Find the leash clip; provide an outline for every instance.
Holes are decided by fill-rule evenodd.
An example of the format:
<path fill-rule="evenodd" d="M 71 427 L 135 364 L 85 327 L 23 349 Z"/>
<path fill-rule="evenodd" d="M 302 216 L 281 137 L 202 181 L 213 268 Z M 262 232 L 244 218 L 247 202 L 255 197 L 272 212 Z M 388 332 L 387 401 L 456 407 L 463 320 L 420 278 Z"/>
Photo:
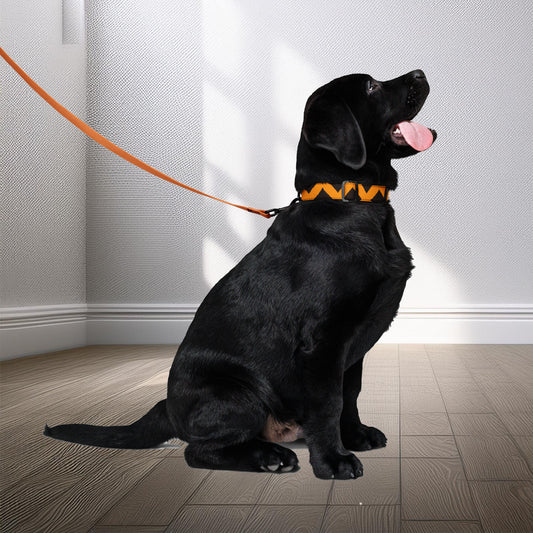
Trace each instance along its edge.
<path fill-rule="evenodd" d="M 270 209 L 267 209 L 263 211 L 268 215 L 269 218 L 274 217 L 280 213 L 283 209 L 284 208 L 274 208 Z"/>
<path fill-rule="evenodd" d="M 297 197 L 292 200 L 290 204 L 284 207 L 279 208 L 275 208 L 264 210 L 264 214 L 265 213 L 270 217 L 268 218 L 274 217 L 279 214 L 279 213 L 288 209 L 295 204 L 300 202 L 300 199 L 301 198 Z"/>

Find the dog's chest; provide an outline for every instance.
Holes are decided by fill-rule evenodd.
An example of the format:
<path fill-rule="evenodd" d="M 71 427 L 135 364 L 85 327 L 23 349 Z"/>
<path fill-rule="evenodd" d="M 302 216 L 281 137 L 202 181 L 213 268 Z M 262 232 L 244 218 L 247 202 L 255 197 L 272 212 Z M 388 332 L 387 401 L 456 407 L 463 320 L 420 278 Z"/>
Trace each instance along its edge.
<path fill-rule="evenodd" d="M 395 226 L 387 223 L 380 227 L 376 225 L 372 228 L 356 231 L 352 242 L 347 243 L 350 248 L 349 269 L 352 279 L 365 279 L 369 276 L 368 282 L 406 276 L 414 268 L 410 251 L 400 238 Z"/>

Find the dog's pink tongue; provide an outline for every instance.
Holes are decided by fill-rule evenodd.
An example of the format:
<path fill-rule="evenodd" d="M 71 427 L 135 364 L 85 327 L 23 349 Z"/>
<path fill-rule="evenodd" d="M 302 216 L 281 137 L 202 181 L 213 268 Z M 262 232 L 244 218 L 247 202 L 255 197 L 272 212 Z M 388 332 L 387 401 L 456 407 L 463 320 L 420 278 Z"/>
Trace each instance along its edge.
<path fill-rule="evenodd" d="M 413 148 L 418 151 L 422 151 L 427 149 L 433 144 L 433 136 L 430 130 L 424 126 L 410 121 L 406 121 L 398 124 L 401 133 L 406 142 Z"/>

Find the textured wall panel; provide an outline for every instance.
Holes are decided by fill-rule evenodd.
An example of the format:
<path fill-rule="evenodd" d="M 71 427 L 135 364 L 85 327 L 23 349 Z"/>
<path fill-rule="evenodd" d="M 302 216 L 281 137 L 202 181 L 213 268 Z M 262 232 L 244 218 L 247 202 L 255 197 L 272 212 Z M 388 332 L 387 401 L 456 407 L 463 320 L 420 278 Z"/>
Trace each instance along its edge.
<path fill-rule="evenodd" d="M 0 307 L 73 303 L 85 303 L 85 137 L 39 98 L 2 59 L 0 68 Z M 85 77 L 85 49 L 83 45 L 65 46 L 61 44 L 61 0 L 38 2 L 23 0 L 5 0 L 0 3 L 0 23 L 1 45 L 26 71 L 54 97 L 80 116 L 84 117 L 86 96 Z"/>
<path fill-rule="evenodd" d="M 85 0 L 62 0 L 62 44 L 82 44 L 85 40 Z"/>
<path fill-rule="evenodd" d="M 87 1 L 89 122 L 94 128 L 133 154 L 171 176 L 195 186 L 201 186 L 202 152 L 201 138 L 202 98 L 201 24 L 199 3 L 148 1 Z M 91 142 L 88 146 L 87 213 L 88 302 L 157 302 L 194 301 L 203 288 L 201 278 L 201 232 L 207 223 L 204 219 L 204 202 L 191 194 L 141 171 Z"/>
<path fill-rule="evenodd" d="M 403 2 L 286 2 L 210 1 L 198 2 L 89 0 L 89 116 L 94 126 L 139 156 L 177 178 L 228 198 L 263 208 L 286 203 L 293 197 L 294 160 L 303 107 L 309 93 L 331 78 L 352 72 L 369 72 L 379 79 L 389 79 L 415 68 L 425 69 L 433 89 L 419 120 L 439 131 L 439 141 L 425 154 L 397 162 L 401 186 L 392 196 L 403 237 L 413 247 L 417 266 L 404 300 L 411 307 L 531 301 L 531 167 L 532 95 L 531 47 L 531 4 L 527 2 Z M 89 152 L 89 302 L 198 302 L 216 279 L 264 236 L 269 222 L 196 197 L 147 176 L 93 146 Z"/>
<path fill-rule="evenodd" d="M 391 195 L 404 240 L 413 247 L 417 266 L 403 302 L 408 307 L 452 307 L 469 304 L 526 303 L 532 301 L 532 165 L 531 134 L 533 127 L 531 40 L 532 8 L 531 2 L 427 2 L 284 1 L 258 2 L 239 0 L 192 2 L 124 0 L 88 0 L 88 120 L 96 129 L 126 149 L 174 177 L 228 199 L 264 208 L 285 204 L 292 198 L 295 153 L 303 107 L 309 92 L 334 77 L 359 70 L 386 80 L 418 67 L 425 69 L 433 89 L 419 120 L 439 131 L 439 141 L 427 153 L 397 162 L 401 187 Z M 87 164 L 87 293 L 89 303 L 198 303 L 213 282 L 263 237 L 270 222 L 199 197 L 149 176 L 89 142 Z M 10 306 L 82 295 L 83 209 L 79 176 L 82 166 L 80 136 L 35 97 L 2 64 L 2 116 L 9 154 L 3 169 L 11 178 L 2 197 L 5 234 L 2 256 L 3 292 Z M 44 3 L 3 1 L 5 47 L 74 112 L 82 100 L 82 80 L 74 47 L 59 47 L 61 20 L 58 1 Z M 44 127 L 33 122 L 33 116 L 45 117 Z"/>

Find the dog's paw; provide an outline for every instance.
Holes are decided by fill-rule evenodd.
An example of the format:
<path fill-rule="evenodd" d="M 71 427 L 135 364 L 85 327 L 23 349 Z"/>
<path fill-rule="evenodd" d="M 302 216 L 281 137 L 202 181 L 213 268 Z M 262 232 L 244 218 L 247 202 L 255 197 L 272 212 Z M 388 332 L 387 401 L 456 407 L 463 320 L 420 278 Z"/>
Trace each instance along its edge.
<path fill-rule="evenodd" d="M 387 437 L 379 429 L 361 424 L 342 433 L 342 441 L 345 448 L 349 450 L 358 451 L 365 451 L 385 447 L 387 443 Z"/>
<path fill-rule="evenodd" d="M 264 446 L 257 455 L 257 458 L 260 470 L 267 472 L 279 473 L 292 472 L 299 470 L 298 458 L 292 450 L 284 447 L 269 443 L 269 446 Z"/>
<path fill-rule="evenodd" d="M 363 476 L 363 465 L 356 456 L 350 453 L 346 455 L 338 454 L 317 458 L 311 458 L 311 463 L 315 477 L 322 479 L 354 479 Z"/>

